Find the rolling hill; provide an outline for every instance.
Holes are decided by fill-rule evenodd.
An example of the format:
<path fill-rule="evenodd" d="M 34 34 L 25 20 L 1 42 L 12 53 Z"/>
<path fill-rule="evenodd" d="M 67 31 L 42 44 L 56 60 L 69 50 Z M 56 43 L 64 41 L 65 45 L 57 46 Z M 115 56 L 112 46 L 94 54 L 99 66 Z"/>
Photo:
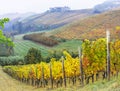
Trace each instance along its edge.
<path fill-rule="evenodd" d="M 58 40 L 63 41 L 67 39 L 67 40 L 72 39 L 81 39 L 79 40 L 89 39 L 93 40 L 98 38 L 105 37 L 106 37 L 106 30 L 110 30 L 111 35 L 111 39 L 120 38 L 119 33 L 120 35 L 120 16 L 119 18 L 120 14 L 120 8 L 116 8 L 116 9 L 109 11 L 99 14 L 94 15 L 80 20 L 79 19 L 74 22 L 70 24 L 68 24 L 62 27 L 55 29 L 54 30 L 45 32 L 41 34 L 42 33 L 33 34 L 35 33 L 26 35 L 24 36 L 29 38 L 27 38 L 28 40 L 37 41 L 38 39 L 40 40 L 42 36 L 47 36 L 44 38 L 48 37 L 46 38 L 51 38 L 55 40 Z M 32 36 L 36 36 L 37 37 L 32 37 Z"/>
<path fill-rule="evenodd" d="M 89 17 L 82 20 L 79 20 L 73 23 L 60 28 L 52 31 L 48 33 L 45 34 L 59 38 L 70 39 L 95 39 L 100 37 L 104 37 L 106 36 L 105 31 L 106 30 L 110 30 L 111 32 L 111 36 L 112 38 L 119 37 L 120 37 L 119 35 L 119 31 L 115 29 L 117 28 L 116 27 L 120 26 L 120 16 L 119 18 L 120 14 L 120 9 L 117 8 L 117 9 L 111 11 L 96 15 L 92 16 Z"/>
<path fill-rule="evenodd" d="M 39 27 L 38 30 L 44 28 L 49 29 L 54 29 L 54 30 L 46 33 L 43 35 L 48 36 L 53 38 L 62 39 L 95 39 L 101 37 L 105 37 L 106 35 L 105 30 L 109 29 L 110 30 L 112 35 L 110 36 L 113 38 L 119 37 L 119 31 L 115 31 L 116 27 L 120 26 L 119 16 L 120 14 L 120 0 L 107 0 L 101 4 L 99 4 L 95 6 L 90 10 L 89 9 L 77 10 L 72 10 L 68 9 L 64 11 L 61 11 L 62 8 L 53 8 L 42 14 L 34 17 L 32 19 L 31 17 L 27 18 L 24 22 L 24 24 L 30 24 L 37 25 L 38 23 Z M 33 30 L 35 29 L 30 28 Z M 42 23 L 43 25 L 40 24 Z M 56 29 L 53 28 L 58 28 Z M 38 33 L 37 36 L 39 35 Z M 41 26 L 42 28 L 40 28 Z M 53 18 L 50 18 L 51 17 Z M 33 22 L 30 22 L 31 21 Z M 66 26 L 63 26 L 64 25 Z M 45 27 L 42 27 L 43 26 Z"/>
<path fill-rule="evenodd" d="M 60 7 L 60 10 L 58 10 L 59 8 L 57 7 L 56 9 L 52 8 L 55 10 L 50 11 L 52 10 L 49 10 L 41 14 L 36 14 L 32 16 L 28 17 L 24 18 L 26 19 L 20 20 L 19 20 L 13 23 L 11 27 L 12 27 L 12 30 L 17 30 L 19 34 L 20 33 L 23 33 L 36 31 L 47 30 L 54 29 L 65 25 L 74 21 L 78 19 L 81 19 L 88 16 L 92 15 L 92 11 L 91 9 L 77 10 L 66 10 L 62 9 L 66 7 Z"/>
<path fill-rule="evenodd" d="M 31 32 L 45 30 L 49 30 L 57 28 L 63 26 L 76 20 L 79 19 L 85 18 L 85 17 L 93 15 L 92 10 L 93 9 L 86 9 L 76 10 L 72 10 L 68 7 L 53 7 L 55 8 L 50 8 L 50 9 L 42 13 L 35 13 L 31 12 L 20 14 L 22 13 L 11 13 L 0 15 L 0 19 L 1 18 L 7 17 L 10 18 L 10 22 L 9 22 L 5 24 L 5 28 L 4 30 L 6 33 L 21 34 L 29 32 Z"/>
<path fill-rule="evenodd" d="M 72 10 L 68 7 L 64 6 L 66 7 L 58 7 L 48 8 L 50 9 L 42 13 L 40 13 L 38 14 L 29 12 L 29 13 L 22 14 L 16 13 L 10 14 L 0 15 L 0 18 L 4 16 L 5 17 L 7 17 L 11 19 L 11 21 L 5 25 L 5 29 L 3 29 L 7 32 L 11 32 L 12 30 L 13 34 L 22 34 L 24 33 L 37 31 L 48 30 L 59 28 L 64 26 L 65 25 L 75 22 L 80 21 L 87 17 L 91 16 L 96 17 L 92 15 L 100 14 L 100 16 L 103 12 L 107 12 L 116 8 L 120 7 L 120 0 L 106 0 L 106 1 L 102 3 L 97 5 L 90 9 L 73 10 Z M 100 22 L 104 21 L 104 19 L 101 19 Z M 89 22 L 89 20 L 85 20 L 87 21 Z M 84 23 L 82 24 L 84 27 Z M 92 20 L 91 18 L 90 22 Z M 85 24 L 86 22 L 84 20 Z M 104 15 L 103 16 L 104 18 Z M 84 28 L 83 29 L 84 31 Z M 74 35 L 74 32 L 73 33 Z"/>

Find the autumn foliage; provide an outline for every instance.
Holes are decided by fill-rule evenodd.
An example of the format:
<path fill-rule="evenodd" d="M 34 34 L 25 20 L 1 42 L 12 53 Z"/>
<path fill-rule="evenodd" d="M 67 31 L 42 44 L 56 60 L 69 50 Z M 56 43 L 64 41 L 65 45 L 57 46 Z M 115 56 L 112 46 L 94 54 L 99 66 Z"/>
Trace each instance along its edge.
<path fill-rule="evenodd" d="M 81 78 L 80 77 L 81 75 L 80 70 L 80 66 L 84 67 L 83 68 L 83 76 L 86 83 L 87 85 L 89 82 L 90 78 L 92 78 L 92 82 L 95 82 L 93 81 L 98 80 L 100 74 L 101 75 L 102 73 L 102 78 L 105 79 L 106 77 L 106 59 L 107 55 L 106 50 L 106 39 L 102 38 L 98 39 L 96 41 L 84 40 L 82 44 L 82 53 L 83 55 L 81 56 L 83 65 L 80 65 L 80 58 L 78 57 L 73 58 L 67 51 L 64 51 L 63 54 L 64 58 L 57 59 L 52 57 L 50 63 L 48 63 L 42 62 L 37 64 L 18 66 L 8 66 L 4 67 L 4 71 L 11 75 L 13 77 L 17 79 L 22 80 L 24 79 L 29 82 L 31 79 L 37 83 L 36 81 L 41 82 L 42 82 L 44 75 L 44 79 L 46 83 L 46 86 L 50 79 L 51 79 L 55 82 L 55 84 L 61 83 L 62 85 L 63 81 L 63 73 L 62 69 L 63 65 L 62 62 L 64 59 L 64 63 L 65 73 L 66 79 L 69 79 L 69 81 L 72 81 L 73 85 L 76 81 L 78 77 L 79 81 L 78 79 L 79 82 Z M 111 76 L 117 76 L 119 71 L 120 71 L 120 40 L 115 40 L 114 42 L 110 42 L 110 68 Z M 52 78 L 51 78 L 50 73 L 50 67 L 52 71 Z M 51 63 L 51 67 L 50 65 Z"/>
<path fill-rule="evenodd" d="M 22 38 L 26 40 L 30 40 L 34 42 L 35 42 L 48 46 L 53 46 L 58 44 L 58 41 L 52 38 L 45 36 L 41 33 L 42 34 L 32 34 L 26 35 Z"/>

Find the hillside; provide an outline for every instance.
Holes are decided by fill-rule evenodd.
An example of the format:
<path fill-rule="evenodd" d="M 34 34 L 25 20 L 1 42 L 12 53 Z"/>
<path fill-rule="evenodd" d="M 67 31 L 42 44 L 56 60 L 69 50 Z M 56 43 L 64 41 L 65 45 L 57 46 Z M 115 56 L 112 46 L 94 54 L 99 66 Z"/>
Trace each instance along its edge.
<path fill-rule="evenodd" d="M 48 30 L 60 27 L 64 25 L 72 22 L 73 21 L 78 20 L 76 19 L 81 19 L 88 16 L 92 15 L 91 10 L 68 10 L 66 11 L 47 11 L 41 14 L 38 14 L 28 17 L 21 21 L 17 22 L 14 25 L 13 23 L 14 30 L 18 30 L 18 33 L 22 33 L 35 31 Z"/>
<path fill-rule="evenodd" d="M 63 24 L 63 25 L 72 21 L 79 18 L 82 18 L 91 14 L 91 11 L 86 9 L 87 10 L 76 10 L 62 11 L 48 11 L 44 13 L 40 14 L 37 15 L 33 17 L 29 17 L 27 18 L 23 21 L 22 22 L 26 24 L 27 23 L 36 24 L 36 25 L 40 24 L 52 26 L 52 25 L 56 25 Z"/>
<path fill-rule="evenodd" d="M 90 9 L 71 10 L 70 8 L 65 6 L 63 7 L 53 7 L 48 9 L 50 10 L 44 11 L 46 12 L 35 14 L 37 13 L 30 12 L 22 14 L 16 13 L 12 13 L 8 14 L 0 15 L 0 18 L 6 17 L 10 18 L 11 21 L 5 25 L 5 32 L 9 32 L 10 33 L 12 32 L 14 34 L 21 34 L 29 32 L 39 31 L 44 30 L 49 30 L 61 27 L 67 24 L 69 24 L 75 21 L 77 21 L 87 17 L 90 16 L 97 14 L 102 14 L 100 13 L 106 12 L 110 10 L 112 10 L 116 8 L 120 7 L 120 0 L 106 0 L 106 1 L 102 3 L 97 5 Z"/>
<path fill-rule="evenodd" d="M 118 34 L 118 31 L 116 29 L 117 26 L 120 26 L 120 16 L 119 18 L 120 14 L 120 9 L 115 9 L 117 10 L 114 10 L 100 14 L 89 17 L 82 20 L 79 20 L 73 23 L 58 29 L 54 30 L 53 31 L 48 33 L 50 35 L 58 38 L 73 39 L 93 39 L 101 37 L 105 37 L 106 36 L 105 31 L 105 30 L 109 29 L 111 32 L 111 36 L 115 38 L 116 36 L 117 38 L 117 35 L 120 37 Z"/>
<path fill-rule="evenodd" d="M 36 31 L 47 30 L 54 29 L 60 27 L 77 20 L 77 19 L 81 19 L 88 16 L 92 15 L 92 10 L 90 9 L 74 10 L 72 10 L 67 7 L 53 7 L 55 8 L 50 8 L 50 9 L 42 13 L 38 14 L 30 13 L 26 13 L 25 15 L 16 13 L 16 14 L 17 15 L 13 14 L 8 15 L 10 14 L 4 15 L 9 17 L 10 17 L 11 21 L 10 22 L 6 24 L 5 29 L 5 31 L 10 31 L 8 32 L 12 31 L 16 33 L 14 34 L 19 34 L 23 33 Z"/>

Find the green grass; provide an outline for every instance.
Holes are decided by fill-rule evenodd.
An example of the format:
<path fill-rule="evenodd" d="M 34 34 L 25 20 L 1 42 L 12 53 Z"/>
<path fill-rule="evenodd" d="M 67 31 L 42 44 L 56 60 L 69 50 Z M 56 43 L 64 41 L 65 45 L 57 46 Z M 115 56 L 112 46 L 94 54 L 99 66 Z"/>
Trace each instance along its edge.
<path fill-rule="evenodd" d="M 71 87 L 67 86 L 66 88 L 62 87 L 55 89 L 51 90 L 54 91 L 120 91 L 120 74 L 118 78 L 116 77 L 111 77 L 111 80 L 110 81 L 104 80 L 102 80 L 102 79 L 93 83 L 88 84 L 83 87 L 78 86 L 74 85 L 75 86 L 69 86 Z"/>
<path fill-rule="evenodd" d="M 41 50 L 42 55 L 43 57 L 47 57 L 49 55 L 50 51 L 56 50 L 57 51 L 63 51 L 65 49 L 69 51 L 77 52 L 76 51 L 78 50 L 78 46 L 82 45 L 81 44 L 81 41 L 79 40 L 69 40 L 65 42 L 60 43 L 56 46 L 52 47 L 47 47 L 43 45 L 38 44 L 31 41 L 25 40 L 22 39 L 23 35 L 17 35 L 19 36 L 15 36 L 15 48 L 14 46 L 15 55 L 24 56 L 25 56 L 30 48 L 33 47 L 38 49 Z"/>
<path fill-rule="evenodd" d="M 86 85 L 83 89 L 83 90 L 80 91 L 120 91 L 120 74 L 118 78 L 113 77 L 112 76 L 110 81 L 104 80 L 96 81 L 95 83 Z"/>
<path fill-rule="evenodd" d="M 78 51 L 78 47 L 80 46 L 82 42 L 79 40 L 68 40 L 68 41 L 61 43 L 58 45 L 52 48 L 51 49 L 51 50 L 55 50 L 62 51 L 64 49 L 75 52 Z"/>

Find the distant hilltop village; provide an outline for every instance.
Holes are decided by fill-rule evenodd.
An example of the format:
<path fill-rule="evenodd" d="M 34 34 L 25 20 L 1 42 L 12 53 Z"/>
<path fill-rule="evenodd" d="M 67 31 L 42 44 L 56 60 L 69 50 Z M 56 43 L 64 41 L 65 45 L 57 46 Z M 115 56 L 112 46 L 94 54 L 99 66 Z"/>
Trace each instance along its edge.
<path fill-rule="evenodd" d="M 48 12 L 59 12 L 70 11 L 70 8 L 65 6 L 66 7 L 59 7 L 49 8 Z"/>

